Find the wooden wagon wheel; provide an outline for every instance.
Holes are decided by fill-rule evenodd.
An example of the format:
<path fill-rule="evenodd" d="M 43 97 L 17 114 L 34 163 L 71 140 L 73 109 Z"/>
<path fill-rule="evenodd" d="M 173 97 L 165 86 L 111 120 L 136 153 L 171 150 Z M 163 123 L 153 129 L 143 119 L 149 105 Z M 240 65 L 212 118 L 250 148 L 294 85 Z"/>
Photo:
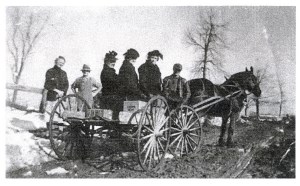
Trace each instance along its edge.
<path fill-rule="evenodd" d="M 137 150 L 139 162 L 141 166 L 144 170 L 149 171 L 155 170 L 163 164 L 165 153 L 167 152 L 168 148 L 170 133 L 170 122 L 169 118 L 170 112 L 169 107 L 165 98 L 161 96 L 156 96 L 149 100 L 146 106 L 143 111 L 142 115 L 140 119 L 137 137 Z"/>
<path fill-rule="evenodd" d="M 171 130 L 169 150 L 173 155 L 181 157 L 192 153 L 197 152 L 198 148 L 200 145 L 202 137 L 202 124 L 200 119 L 198 115 L 193 108 L 190 107 L 185 105 L 182 105 L 171 112 Z"/>
<path fill-rule="evenodd" d="M 90 107 L 84 98 L 74 94 L 72 94 L 63 97 L 57 101 L 51 113 L 48 127 L 51 146 L 54 151 L 58 157 L 63 160 L 72 159 L 84 158 L 91 145 L 93 136 L 90 132 L 90 126 L 78 118 L 84 119 L 87 115 L 87 111 Z"/>

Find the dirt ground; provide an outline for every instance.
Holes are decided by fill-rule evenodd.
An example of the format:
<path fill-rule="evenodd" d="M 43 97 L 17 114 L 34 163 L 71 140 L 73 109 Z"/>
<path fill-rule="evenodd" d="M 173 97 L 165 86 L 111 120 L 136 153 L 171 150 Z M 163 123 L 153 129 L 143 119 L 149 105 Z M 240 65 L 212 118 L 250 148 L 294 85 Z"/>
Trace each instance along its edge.
<path fill-rule="evenodd" d="M 216 143 L 219 135 L 220 127 L 211 125 L 203 127 L 203 142 L 200 150 L 197 154 L 179 159 L 174 158 L 170 159 L 166 159 L 164 165 L 156 172 L 145 172 L 140 168 L 135 151 L 135 145 L 131 140 L 127 139 L 111 140 L 103 141 L 95 139 L 92 147 L 92 151 L 89 158 L 84 163 L 80 160 L 72 161 L 61 161 L 55 160 L 36 166 L 32 166 L 11 172 L 7 172 L 6 177 L 9 178 L 295 178 L 295 138 L 295 129 L 294 125 L 286 125 L 279 122 L 270 122 L 266 121 L 262 122 L 253 121 L 249 121 L 244 123 L 239 122 L 236 127 L 235 136 L 236 145 L 234 148 L 220 147 Z M 68 171 L 64 174 L 49 175 L 45 172 L 58 167 L 60 167 Z M 36 136 L 41 136 L 41 132 L 36 131 L 32 131 Z"/>

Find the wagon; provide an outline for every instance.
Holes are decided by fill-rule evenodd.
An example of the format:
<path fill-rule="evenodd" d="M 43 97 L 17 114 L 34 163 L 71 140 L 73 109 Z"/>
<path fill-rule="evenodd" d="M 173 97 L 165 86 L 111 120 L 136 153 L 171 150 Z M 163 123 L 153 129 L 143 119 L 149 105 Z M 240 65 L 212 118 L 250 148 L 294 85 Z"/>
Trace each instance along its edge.
<path fill-rule="evenodd" d="M 138 158 L 139 163 L 143 170 L 148 171 L 152 171 L 158 169 L 163 163 L 167 152 L 177 157 L 187 156 L 197 152 L 200 147 L 202 136 L 202 123 L 197 112 L 203 108 L 220 101 L 226 98 L 214 97 L 199 103 L 193 106 L 181 105 L 171 111 L 166 99 L 161 96 L 156 96 L 150 99 L 143 108 L 133 111 L 127 122 L 113 120 L 100 116 L 95 117 L 92 113 L 96 109 L 92 109 L 84 99 L 78 95 L 74 94 L 70 94 L 59 99 L 53 108 L 48 125 L 51 146 L 58 158 L 62 160 L 83 158 L 87 156 L 93 142 L 94 136 L 102 137 L 113 132 L 121 136 L 133 139 L 136 144 L 135 150 Z"/>

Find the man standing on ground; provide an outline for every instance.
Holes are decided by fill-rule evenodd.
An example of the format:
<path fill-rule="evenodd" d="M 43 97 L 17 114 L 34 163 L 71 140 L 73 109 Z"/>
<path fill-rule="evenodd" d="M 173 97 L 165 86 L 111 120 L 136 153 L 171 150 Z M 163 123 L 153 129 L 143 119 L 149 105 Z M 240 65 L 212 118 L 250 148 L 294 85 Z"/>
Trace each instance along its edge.
<path fill-rule="evenodd" d="M 93 107 L 93 97 L 99 92 L 101 88 L 100 83 L 99 83 L 93 78 L 88 76 L 91 70 L 89 66 L 85 64 L 84 64 L 81 70 L 83 74 L 81 77 L 77 78 L 71 86 L 73 92 L 76 93 L 84 98 L 92 109 Z M 96 90 L 92 90 L 95 86 Z M 78 104 L 81 105 L 81 103 Z"/>
<path fill-rule="evenodd" d="M 45 98 L 42 102 L 40 110 L 43 112 L 48 111 L 46 112 L 51 113 L 53 107 L 56 102 L 57 99 L 65 95 L 66 95 L 69 85 L 67 74 L 64 70 L 61 69 L 64 65 L 66 61 L 64 57 L 63 56 L 59 56 L 59 57 L 55 59 L 55 64 L 53 68 L 49 69 L 46 73 L 46 77 L 44 85 L 44 95 L 43 97 Z"/>
<path fill-rule="evenodd" d="M 180 75 L 180 73 L 182 69 L 182 65 L 178 63 L 173 65 L 173 74 L 164 78 L 163 83 L 163 92 L 165 96 L 168 101 L 171 108 L 171 110 L 182 104 L 188 103 L 187 102 L 191 95 L 189 84 L 187 83 L 186 79 L 182 78 Z"/>

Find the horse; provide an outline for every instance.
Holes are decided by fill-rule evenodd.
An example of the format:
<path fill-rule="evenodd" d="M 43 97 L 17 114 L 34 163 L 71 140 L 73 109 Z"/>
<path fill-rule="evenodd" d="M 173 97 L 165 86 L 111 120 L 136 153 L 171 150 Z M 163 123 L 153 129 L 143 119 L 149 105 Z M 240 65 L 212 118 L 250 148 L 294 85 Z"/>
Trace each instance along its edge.
<path fill-rule="evenodd" d="M 235 127 L 235 123 L 238 118 L 240 113 L 244 106 L 244 101 L 248 95 L 252 93 L 258 97 L 261 95 L 261 90 L 257 78 L 253 73 L 253 68 L 252 65 L 249 71 L 246 67 L 245 71 L 234 74 L 228 79 L 223 83 L 219 85 L 215 85 L 210 81 L 206 79 L 202 78 L 194 79 L 188 81 L 190 88 L 191 92 L 191 96 L 188 103 L 191 106 L 200 105 L 201 108 L 201 102 L 205 105 L 218 100 L 212 98 L 223 98 L 227 96 L 228 98 L 223 99 L 219 102 L 212 104 L 206 108 L 202 107 L 203 109 L 198 109 L 199 116 L 204 116 L 204 115 L 216 117 L 222 117 L 222 122 L 220 136 L 218 141 L 218 145 L 221 146 L 234 147 L 235 145 L 233 138 L 234 131 Z M 227 130 L 227 122 L 230 117 L 230 121 L 228 131 Z M 227 139 L 226 144 L 224 139 L 226 131 L 227 131 Z M 195 111 L 197 109 L 194 107 Z"/>

